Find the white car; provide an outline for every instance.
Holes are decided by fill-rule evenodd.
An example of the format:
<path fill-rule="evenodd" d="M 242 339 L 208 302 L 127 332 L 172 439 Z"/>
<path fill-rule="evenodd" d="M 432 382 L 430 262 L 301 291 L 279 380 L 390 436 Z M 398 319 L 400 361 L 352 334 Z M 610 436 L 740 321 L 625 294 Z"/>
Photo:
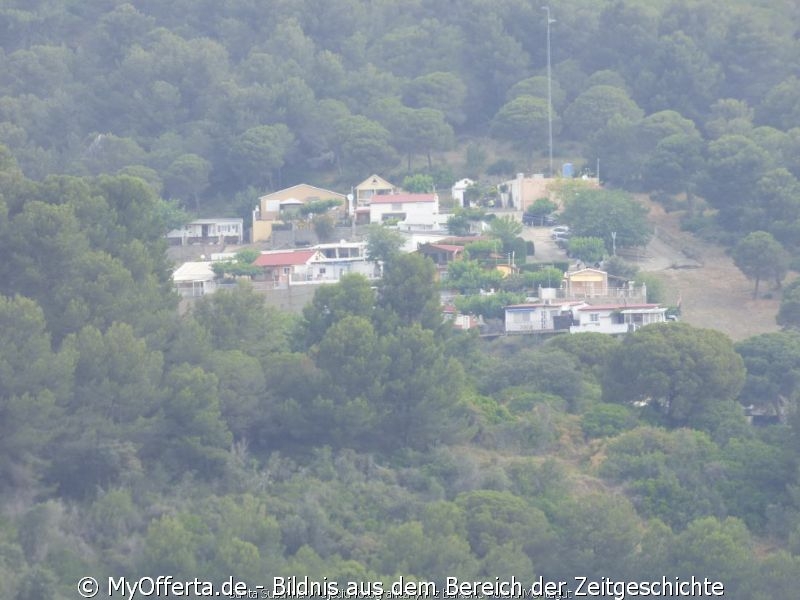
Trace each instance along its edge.
<path fill-rule="evenodd" d="M 569 234 L 569 227 L 567 226 L 558 226 L 551 229 L 551 233 L 553 236 L 560 235 Z"/>

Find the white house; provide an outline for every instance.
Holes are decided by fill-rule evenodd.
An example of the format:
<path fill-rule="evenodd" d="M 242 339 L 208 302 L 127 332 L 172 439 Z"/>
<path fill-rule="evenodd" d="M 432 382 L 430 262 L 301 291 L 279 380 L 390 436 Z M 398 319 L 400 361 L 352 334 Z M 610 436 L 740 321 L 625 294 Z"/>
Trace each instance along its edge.
<path fill-rule="evenodd" d="M 464 208 L 464 194 L 468 187 L 474 185 L 474 181 L 468 178 L 464 178 L 456 182 L 451 189 L 451 195 L 455 205 Z"/>
<path fill-rule="evenodd" d="M 443 318 L 445 322 L 451 322 L 454 329 L 461 330 L 466 330 L 478 328 L 482 322 L 480 318 L 473 315 L 460 313 L 453 305 L 445 305 L 443 308 Z"/>
<path fill-rule="evenodd" d="M 587 305 L 577 309 L 577 324 L 570 327 L 570 333 L 593 332 L 612 334 L 621 334 L 632 332 L 641 327 L 649 324 L 667 321 L 665 315 L 667 309 L 657 304 L 609 304 L 607 305 Z"/>
<path fill-rule="evenodd" d="M 343 240 L 337 243 L 320 244 L 312 248 L 318 253 L 310 260 L 307 276 L 292 276 L 291 284 L 314 283 L 337 283 L 344 274 L 354 273 L 362 275 L 369 279 L 375 279 L 380 277 L 380 269 L 376 262 L 367 259 L 366 242 L 347 242 Z"/>
<path fill-rule="evenodd" d="M 211 266 L 213 264 L 209 261 L 202 262 L 186 262 L 176 269 L 173 273 L 173 283 L 176 290 L 182 297 L 200 297 L 215 292 L 216 288 L 215 274 Z"/>
<path fill-rule="evenodd" d="M 370 223 L 383 223 L 389 221 L 396 221 L 399 227 L 407 231 L 416 230 L 420 231 L 427 230 L 437 230 L 442 228 L 440 221 L 438 195 L 434 193 L 426 194 L 415 194 L 403 193 L 376 196 L 372 198 L 369 207 Z"/>
<path fill-rule="evenodd" d="M 242 244 L 244 231 L 242 218 L 210 218 L 208 219 L 195 219 L 182 228 L 173 230 L 167 233 L 167 237 L 170 243 L 184 245 L 191 243 L 216 243 L 223 244 L 227 243 Z"/>
<path fill-rule="evenodd" d="M 321 244 L 309 249 L 262 252 L 252 264 L 262 268 L 264 273 L 258 278 L 272 283 L 274 287 L 328 283 L 337 283 L 343 274 L 358 273 L 370 279 L 378 278 L 380 273 L 375 262 L 366 258 L 366 242 L 347 242 L 343 241 L 339 243 Z"/>
<path fill-rule="evenodd" d="M 564 302 L 528 303 L 505 306 L 505 332 L 510 333 L 526 333 L 543 332 L 568 331 L 576 319 L 576 311 L 585 306 L 584 302 L 574 301 Z"/>

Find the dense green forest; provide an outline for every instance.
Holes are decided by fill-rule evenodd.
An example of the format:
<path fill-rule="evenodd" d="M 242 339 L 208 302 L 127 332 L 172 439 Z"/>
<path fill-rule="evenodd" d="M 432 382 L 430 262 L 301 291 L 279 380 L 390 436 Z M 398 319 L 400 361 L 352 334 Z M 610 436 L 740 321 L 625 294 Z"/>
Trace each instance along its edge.
<path fill-rule="evenodd" d="M 169 197 L 180 198 L 193 207 L 246 213 L 258 192 L 301 181 L 321 182 L 347 189 L 374 171 L 400 175 L 408 168 L 428 168 L 427 158 L 440 186 L 463 174 L 475 177 L 494 166 L 499 171 L 543 169 L 547 145 L 546 15 L 537 4 L 519 0 L 469 0 L 444 7 L 436 1 L 278 0 L 230 0 L 226 2 L 78 0 L 38 2 L 8 0 L 0 10 L 0 142 L 12 149 L 26 175 L 36 180 L 53 173 L 90 174 L 125 172 L 144 178 Z M 703 197 L 718 212 L 722 233 L 765 229 L 790 246 L 799 240 L 797 191 L 800 172 L 800 53 L 796 31 L 800 10 L 794 1 L 716 2 L 710 0 L 640 1 L 569 0 L 552 7 L 552 94 L 556 159 L 584 162 L 592 171 L 600 158 L 603 181 L 633 189 Z M 481 141 L 490 135 L 508 151 L 496 165 Z M 445 160 L 443 151 L 458 151 L 466 161 Z M 694 228 L 712 226 L 697 216 Z"/>
<path fill-rule="evenodd" d="M 527 1 L 188 0 L 6 0 L 0 8 L 0 450 L 0 600 L 75 599 L 79 578 L 159 576 L 268 585 L 279 575 L 343 581 L 460 580 L 605 578 L 634 581 L 703 577 L 724 582 L 726 599 L 749 600 L 795 599 L 800 566 L 800 285 L 788 284 L 778 319 L 786 330 L 733 343 L 721 333 L 680 323 L 647 327 L 622 340 L 596 334 L 560 336 L 544 343 L 527 336 L 483 340 L 442 323 L 433 265 L 417 255 L 393 255 L 378 289 L 356 275 L 321 290 L 299 317 L 269 309 L 251 288 L 218 292 L 179 316 L 163 240 L 180 202 L 189 210 L 245 212 L 259 193 L 301 180 L 346 188 L 377 169 L 388 175 L 427 170 L 441 186 L 461 175 L 504 174 L 544 165 L 548 124 L 544 10 Z M 685 226 L 731 246 L 742 268 L 770 261 L 747 250 L 765 240 L 796 263 L 800 244 L 800 10 L 795 2 L 633 1 L 566 0 L 553 7 L 553 98 L 557 157 L 594 166 L 598 156 L 608 185 L 652 193 L 686 212 Z M 782 417 L 764 428 L 747 424 L 743 405 Z"/>

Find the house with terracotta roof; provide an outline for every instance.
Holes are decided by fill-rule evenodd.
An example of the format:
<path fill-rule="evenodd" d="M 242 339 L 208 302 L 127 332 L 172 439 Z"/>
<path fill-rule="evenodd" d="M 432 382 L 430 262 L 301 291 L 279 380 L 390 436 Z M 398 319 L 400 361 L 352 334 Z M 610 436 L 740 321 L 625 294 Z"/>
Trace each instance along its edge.
<path fill-rule="evenodd" d="M 432 260 L 436 266 L 439 278 L 441 280 L 445 279 L 448 269 L 449 264 L 462 258 L 464 254 L 464 245 L 445 244 L 437 242 L 431 242 L 418 245 L 417 252 Z"/>
<path fill-rule="evenodd" d="M 365 242 L 343 242 L 323 244 L 307 249 L 262 252 L 252 264 L 262 269 L 263 274 L 258 276 L 257 280 L 271 282 L 274 287 L 287 287 L 293 285 L 336 283 L 347 273 L 357 273 L 369 279 L 376 279 L 379 275 L 379 270 L 375 262 L 367 259 Z"/>
<path fill-rule="evenodd" d="M 291 284 L 293 278 L 303 279 L 308 277 L 312 271 L 311 266 L 313 259 L 319 258 L 319 251 L 315 249 L 305 249 L 301 250 L 275 251 L 264 252 L 259 255 L 252 264 L 263 269 L 263 275 L 258 276 L 257 279 L 273 283 L 274 287 L 285 287 Z"/>
<path fill-rule="evenodd" d="M 421 244 L 418 248 L 417 252 L 430 259 L 439 267 L 445 267 L 450 263 L 463 257 L 464 249 L 463 245 L 446 244 L 445 243 L 431 243 Z"/>
<path fill-rule="evenodd" d="M 647 303 L 637 304 L 615 303 L 617 304 L 585 305 L 576 310 L 576 323 L 570 327 L 570 333 L 593 332 L 611 334 L 623 334 L 632 332 L 639 328 L 650 324 L 666 322 L 666 314 L 667 308 L 657 304 Z"/>
<path fill-rule="evenodd" d="M 373 197 L 369 206 L 370 223 L 396 223 L 400 229 L 409 230 L 437 230 L 441 228 L 439 209 L 439 199 L 437 193 L 398 193 Z"/>

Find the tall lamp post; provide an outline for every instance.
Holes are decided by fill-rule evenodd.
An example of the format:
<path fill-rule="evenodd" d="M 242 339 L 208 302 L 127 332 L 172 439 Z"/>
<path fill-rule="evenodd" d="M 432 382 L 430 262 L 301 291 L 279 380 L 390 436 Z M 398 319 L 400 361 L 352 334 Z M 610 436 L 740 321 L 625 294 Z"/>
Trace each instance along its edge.
<path fill-rule="evenodd" d="M 552 94 L 551 71 L 551 42 L 550 25 L 556 21 L 551 19 L 550 8 L 548 5 L 541 8 L 546 11 L 547 17 L 547 70 L 548 94 L 548 123 L 549 145 L 549 174 L 552 178 L 554 174 L 553 167 L 553 140 L 552 117 Z"/>

